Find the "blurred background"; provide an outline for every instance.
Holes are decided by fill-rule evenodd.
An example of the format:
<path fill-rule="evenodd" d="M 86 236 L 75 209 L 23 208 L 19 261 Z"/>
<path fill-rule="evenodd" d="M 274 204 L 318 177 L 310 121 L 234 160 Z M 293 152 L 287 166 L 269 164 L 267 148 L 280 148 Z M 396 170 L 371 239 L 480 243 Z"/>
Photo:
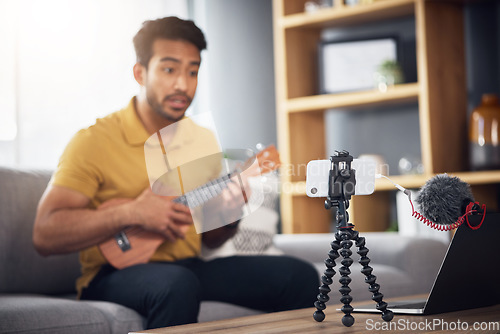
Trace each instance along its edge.
<path fill-rule="evenodd" d="M 0 0 L 0 165 L 54 169 L 65 145 L 75 132 L 94 123 L 95 119 L 124 107 L 139 88 L 131 73 L 135 60 L 132 39 L 144 20 L 173 15 L 194 20 L 204 31 L 208 42 L 208 50 L 204 51 L 197 94 L 189 113 L 211 112 L 223 148 L 254 148 L 257 143 L 276 143 L 276 121 L 273 41 L 272 0 L 95 0 L 77 1 L 55 0 Z M 418 104 L 355 112 L 339 110 L 325 112 L 327 156 L 339 149 L 347 149 L 355 157 L 364 154 L 378 154 L 384 157 L 392 174 L 398 174 L 398 162 L 403 157 L 421 157 L 418 120 Z M 464 0 L 465 5 L 465 29 L 469 114 L 485 92 L 500 94 L 500 1 Z M 415 36 L 414 19 L 410 17 L 371 25 L 325 30 L 322 39 L 327 40 L 365 38 L 397 33 L 407 82 L 416 81 Z"/>
<path fill-rule="evenodd" d="M 267 144 L 276 142 L 272 22 L 272 4 L 270 0 L 218 0 L 214 1 L 196 0 L 95 0 L 77 1 L 55 0 L 0 0 L 0 158 L 0 165 L 25 168 L 54 169 L 66 144 L 75 132 L 94 123 L 96 119 L 124 107 L 139 88 L 133 77 L 132 70 L 135 60 L 132 39 L 145 20 L 173 15 L 194 20 L 206 35 L 209 49 L 203 52 L 197 95 L 188 113 L 211 112 L 223 148 L 254 148 L 258 141 Z"/>

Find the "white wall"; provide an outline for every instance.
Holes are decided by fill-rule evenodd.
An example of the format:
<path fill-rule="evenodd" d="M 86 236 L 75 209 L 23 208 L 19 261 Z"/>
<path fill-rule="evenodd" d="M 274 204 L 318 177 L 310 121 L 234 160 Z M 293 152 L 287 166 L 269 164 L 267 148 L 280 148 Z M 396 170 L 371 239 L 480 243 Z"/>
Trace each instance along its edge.
<path fill-rule="evenodd" d="M 254 148 L 257 143 L 269 144 L 276 143 L 276 125 L 274 81 L 273 39 L 272 16 L 272 0 L 213 0 L 207 1 L 195 0 L 195 18 L 206 31 L 208 49 L 202 59 L 206 77 L 200 79 L 197 106 L 199 112 L 210 112 L 214 118 L 221 143 L 224 148 Z"/>

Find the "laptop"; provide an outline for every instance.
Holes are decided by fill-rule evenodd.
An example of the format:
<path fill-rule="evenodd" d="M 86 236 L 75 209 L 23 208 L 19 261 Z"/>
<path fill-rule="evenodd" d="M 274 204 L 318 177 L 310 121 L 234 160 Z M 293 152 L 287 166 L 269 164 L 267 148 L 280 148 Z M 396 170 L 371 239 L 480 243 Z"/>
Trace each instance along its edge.
<path fill-rule="evenodd" d="M 465 222 L 457 229 L 449 246 L 428 298 L 423 300 L 411 300 L 404 302 L 394 302 L 386 301 L 390 310 L 397 314 L 417 314 L 428 315 L 490 306 L 500 303 L 500 285 L 498 281 L 498 276 L 500 264 L 500 259 L 498 255 L 500 250 L 500 213 L 487 213 L 483 223 L 479 229 L 473 230 Z M 369 305 L 354 307 L 353 312 L 381 312 L 375 309 L 376 302 Z M 469 217 L 470 224 L 475 227 L 480 221 L 480 217 Z"/>

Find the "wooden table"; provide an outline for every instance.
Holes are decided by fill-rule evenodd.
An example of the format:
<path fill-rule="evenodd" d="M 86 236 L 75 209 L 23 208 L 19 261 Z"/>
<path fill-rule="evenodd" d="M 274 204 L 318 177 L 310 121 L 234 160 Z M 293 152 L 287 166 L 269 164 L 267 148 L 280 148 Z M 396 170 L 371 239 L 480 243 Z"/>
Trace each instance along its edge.
<path fill-rule="evenodd" d="M 353 327 L 346 327 L 342 325 L 341 320 L 343 313 L 336 310 L 339 305 L 329 306 L 325 309 L 326 319 L 320 323 L 316 322 L 312 316 L 316 308 L 312 308 L 257 315 L 209 322 L 192 324 L 134 332 L 134 334 L 144 333 L 155 334 L 166 333 L 170 334 L 181 333 L 289 333 L 373 333 L 489 333 L 500 334 L 500 304 L 495 306 L 483 308 L 425 316 L 417 315 L 395 315 L 394 319 L 389 323 L 382 320 L 380 314 L 354 313 L 355 321 Z M 474 330 L 475 325 L 484 327 Z"/>

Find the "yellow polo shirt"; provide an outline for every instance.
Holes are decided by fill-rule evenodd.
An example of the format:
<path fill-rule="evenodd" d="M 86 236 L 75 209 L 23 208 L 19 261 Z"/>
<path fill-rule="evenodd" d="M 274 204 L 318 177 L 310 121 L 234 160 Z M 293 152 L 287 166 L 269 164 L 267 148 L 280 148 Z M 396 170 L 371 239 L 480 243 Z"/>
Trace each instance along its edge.
<path fill-rule="evenodd" d="M 61 157 L 51 181 L 53 185 L 62 186 L 78 191 L 91 199 L 90 208 L 95 209 L 102 203 L 113 198 L 135 198 L 146 188 L 150 186 L 144 152 L 144 144 L 151 136 L 143 126 L 135 110 L 135 98 L 132 98 L 127 107 L 100 119 L 93 125 L 76 133 L 67 146 Z M 172 168 L 193 160 L 201 153 L 199 147 L 205 147 L 203 155 L 210 155 L 220 150 L 217 140 L 210 131 L 184 119 L 180 128 L 176 132 L 169 145 L 165 146 L 167 155 L 175 164 Z M 171 261 L 200 255 L 201 238 L 192 225 L 184 239 L 180 239 L 173 243 L 165 241 L 158 249 L 150 261 Z M 80 252 L 80 258 L 82 274 L 76 284 L 79 296 L 83 288 L 87 286 L 107 261 L 102 255 L 96 245 Z M 201 184 L 219 175 L 218 166 L 205 166 L 196 173 L 196 184 Z"/>

